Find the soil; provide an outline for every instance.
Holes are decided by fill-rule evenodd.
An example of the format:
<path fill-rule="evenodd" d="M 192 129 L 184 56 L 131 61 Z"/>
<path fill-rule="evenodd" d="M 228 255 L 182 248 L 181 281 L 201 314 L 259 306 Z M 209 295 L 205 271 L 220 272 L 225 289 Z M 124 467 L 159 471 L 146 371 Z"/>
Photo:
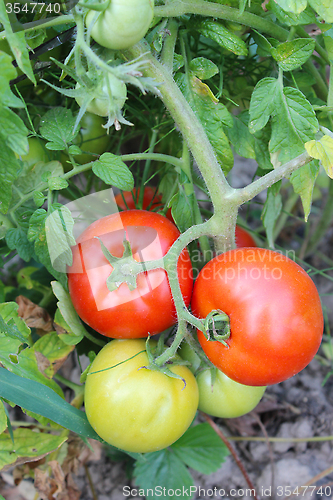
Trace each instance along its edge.
<path fill-rule="evenodd" d="M 328 376 L 332 370 L 332 363 L 321 349 L 316 358 L 301 373 L 286 381 L 268 388 L 263 399 L 254 411 L 240 418 L 225 420 L 214 419 L 228 438 L 246 470 L 259 498 L 263 500 L 267 498 L 280 499 L 289 498 L 292 492 L 294 498 L 301 498 L 305 500 L 320 500 L 333 499 L 333 376 Z M 123 487 L 128 486 L 135 489 L 135 482 L 128 477 L 124 463 L 111 461 L 106 456 L 104 450 L 97 449 L 95 455 L 88 456 L 84 466 L 79 467 L 73 478 L 76 485 L 76 494 L 66 499 L 95 500 L 122 500 L 126 498 L 139 498 L 132 496 L 124 496 Z M 253 494 L 236 464 L 234 458 L 230 455 L 217 472 L 208 476 L 191 471 L 197 487 L 202 489 L 193 499 L 229 498 L 254 498 Z M 322 296 L 327 325 L 326 334 L 333 325 L 333 289 L 332 272 L 326 270 L 323 275 L 314 275 L 313 278 Z M 0 489 L 6 500 L 37 500 L 36 493 L 31 482 L 22 481 L 19 487 L 8 487 L 12 480 L 10 472 L 3 474 Z M 235 187 L 239 187 L 251 181 L 256 166 L 250 161 L 238 160 L 230 182 Z M 320 245 L 320 251 L 327 256 L 332 255 L 333 240 L 331 228 Z M 329 267 L 316 255 L 306 262 L 322 270 Z M 64 369 L 71 371 L 71 379 L 79 378 L 79 367 L 68 364 Z M 254 226 L 261 221 L 249 220 Z M 273 443 L 269 438 L 281 438 Z M 205 421 L 200 414 L 197 421 Z M 263 196 L 254 202 L 263 202 Z M 287 239 L 288 233 L 283 235 Z"/>

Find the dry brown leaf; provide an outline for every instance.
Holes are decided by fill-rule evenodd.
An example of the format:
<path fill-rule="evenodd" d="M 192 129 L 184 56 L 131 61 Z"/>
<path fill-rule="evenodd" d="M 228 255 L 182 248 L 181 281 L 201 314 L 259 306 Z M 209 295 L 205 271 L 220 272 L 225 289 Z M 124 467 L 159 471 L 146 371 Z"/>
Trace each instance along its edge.
<path fill-rule="evenodd" d="M 52 324 L 52 320 L 50 316 L 46 310 L 29 300 L 27 297 L 21 295 L 16 298 L 17 305 L 19 305 L 18 314 L 26 323 L 30 328 L 36 328 L 38 334 L 43 335 L 54 330 Z"/>

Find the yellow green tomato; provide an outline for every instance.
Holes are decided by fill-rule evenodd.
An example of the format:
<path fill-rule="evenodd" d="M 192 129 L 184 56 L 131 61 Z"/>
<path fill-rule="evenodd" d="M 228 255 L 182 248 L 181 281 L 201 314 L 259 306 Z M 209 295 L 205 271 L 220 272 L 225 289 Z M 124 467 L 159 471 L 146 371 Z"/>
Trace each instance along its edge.
<path fill-rule="evenodd" d="M 88 373 L 85 388 L 85 408 L 88 420 L 98 435 L 110 444 L 125 451 L 143 453 L 157 451 L 170 445 L 180 438 L 190 425 L 196 413 L 198 405 L 198 387 L 194 376 L 187 367 L 178 365 L 168 365 L 171 371 L 184 379 L 186 384 L 180 379 L 171 377 L 159 371 L 152 371 L 147 369 L 148 361 L 144 340 L 129 339 L 127 340 L 114 340 L 107 344 L 97 355 Z"/>
<path fill-rule="evenodd" d="M 19 156 L 17 155 L 15 156 L 25 162 L 28 168 L 31 167 L 37 163 L 42 161 L 46 163 L 50 161 L 46 150 L 41 140 L 35 137 L 33 137 L 28 139 L 29 148 L 29 152 L 25 155 Z"/>
<path fill-rule="evenodd" d="M 265 391 L 266 387 L 242 385 L 234 381 L 218 369 L 216 369 L 216 377 L 212 386 L 212 373 L 211 369 L 206 369 L 198 374 L 197 379 L 199 390 L 199 410 L 216 417 L 225 418 L 233 418 L 241 416 L 253 410 L 257 405 L 261 399 Z"/>
<path fill-rule="evenodd" d="M 94 40 L 102 46 L 115 50 L 126 49 L 132 46 L 141 40 L 145 35 L 148 30 L 153 18 L 154 8 L 154 0 L 110 0 L 108 7 L 100 14 L 91 31 L 91 35 Z M 90 10 L 86 16 L 85 22 L 88 28 L 96 16 L 96 11 Z"/>
<path fill-rule="evenodd" d="M 109 142 L 110 137 L 107 133 L 106 129 L 101 126 L 106 122 L 103 118 L 91 113 L 86 112 L 80 123 L 80 131 L 73 142 L 83 151 L 88 153 L 86 154 L 75 155 L 75 161 L 81 164 L 87 163 L 96 159 L 96 154 L 99 155 L 105 152 Z"/>

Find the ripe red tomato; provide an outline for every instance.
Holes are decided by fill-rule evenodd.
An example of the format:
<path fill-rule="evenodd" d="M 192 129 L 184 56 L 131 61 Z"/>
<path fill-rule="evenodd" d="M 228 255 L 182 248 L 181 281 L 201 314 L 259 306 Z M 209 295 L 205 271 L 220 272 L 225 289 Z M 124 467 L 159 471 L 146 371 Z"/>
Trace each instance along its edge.
<path fill-rule="evenodd" d="M 236 226 L 235 235 L 237 248 L 246 247 L 257 247 L 257 245 L 255 241 L 251 235 L 244 229 L 237 225 Z"/>
<path fill-rule="evenodd" d="M 262 386 L 278 383 L 291 377 L 303 369 L 311 360 L 319 348 L 323 331 L 323 315 L 319 296 L 316 287 L 306 272 L 295 262 L 283 255 L 266 249 L 254 248 L 242 248 L 229 251 L 214 258 L 201 270 L 194 287 L 192 303 L 192 312 L 200 318 L 204 318 L 213 310 L 222 310 L 229 316 L 231 333 L 226 346 L 217 341 L 208 341 L 202 332 L 198 331 L 198 337 L 203 349 L 213 364 L 233 380 L 245 385 Z"/>
<path fill-rule="evenodd" d="M 94 222 L 82 233 L 73 249 L 73 265 L 68 269 L 69 291 L 74 306 L 81 319 L 101 334 L 115 338 L 138 338 L 159 333 L 173 325 L 177 321 L 173 300 L 165 270 L 158 269 L 138 274 L 137 279 L 137 288 L 131 291 L 126 282 L 110 293 L 105 283 L 113 268 L 104 255 L 99 241 L 96 237 L 100 238 L 111 254 L 116 257 L 122 257 L 124 250 L 123 242 L 125 234 L 130 244 L 134 258 L 138 261 L 149 261 L 163 257 L 180 234 L 176 226 L 160 214 L 139 210 L 130 210 L 107 216 Z M 192 268 L 188 252 L 185 248 L 178 259 L 178 276 L 185 303 L 189 304 L 193 287 Z"/>
<path fill-rule="evenodd" d="M 157 193 L 157 189 L 147 185 L 144 189 L 144 194 L 143 198 L 142 209 L 145 210 L 158 211 L 163 209 L 162 196 Z M 136 209 L 139 201 L 140 188 L 134 188 L 133 191 L 124 191 L 120 193 L 115 196 L 115 200 L 119 208 L 123 210 L 132 209 Z M 174 223 L 171 213 L 171 209 L 169 208 L 165 216 Z"/>

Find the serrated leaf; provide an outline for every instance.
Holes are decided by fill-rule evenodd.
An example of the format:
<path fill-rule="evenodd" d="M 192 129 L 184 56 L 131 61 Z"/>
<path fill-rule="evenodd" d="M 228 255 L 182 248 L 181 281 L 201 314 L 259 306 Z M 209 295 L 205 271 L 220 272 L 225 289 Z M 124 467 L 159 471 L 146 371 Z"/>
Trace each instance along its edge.
<path fill-rule="evenodd" d="M 21 343 L 29 343 L 30 329 L 23 320 L 19 317 L 18 313 L 19 305 L 15 302 L 9 302 L 0 304 L 0 314 L 3 321 L 5 325 L 0 326 L 0 336 L 5 335 L 17 340 Z"/>
<path fill-rule="evenodd" d="M 249 111 L 250 115 L 249 129 L 252 134 L 262 129 L 267 123 L 271 115 L 275 109 L 275 99 L 278 86 L 278 80 L 274 78 L 262 78 L 256 86 L 253 91 L 251 98 Z"/>
<path fill-rule="evenodd" d="M 233 127 L 228 130 L 228 136 L 230 141 L 234 147 L 237 154 L 245 158 L 250 158 L 255 159 L 255 141 L 253 136 L 250 132 L 248 126 L 244 123 L 237 117 L 233 117 Z"/>
<path fill-rule="evenodd" d="M 71 301 L 69 294 L 63 288 L 60 283 L 54 281 L 51 283 L 53 292 L 58 299 L 58 303 L 57 304 L 62 316 L 67 324 L 71 330 L 72 334 L 77 337 L 77 343 L 81 341 L 84 336 L 86 331 L 77 314 Z"/>
<path fill-rule="evenodd" d="M 168 500 L 176 500 L 185 496 L 189 499 L 193 498 L 194 491 L 190 491 L 190 488 L 193 487 L 193 479 L 183 462 L 173 453 L 168 449 L 160 451 L 151 453 L 147 453 L 139 458 L 135 463 L 134 474 L 136 480 L 136 484 L 145 491 L 149 488 L 153 493 L 148 497 L 153 500 L 158 500 L 161 496 L 159 489 L 163 492 L 164 487 L 168 492 Z M 182 497 L 178 495 L 175 490 L 184 492 Z"/>
<path fill-rule="evenodd" d="M 134 186 L 134 179 L 132 174 L 126 164 L 122 161 L 120 157 L 111 153 L 105 153 L 100 156 L 99 160 L 95 161 L 92 168 L 93 172 L 107 184 L 115 186 L 122 190 L 132 190 Z"/>
<path fill-rule="evenodd" d="M 10 372 L 4 368 L 0 368 L 0 396 L 25 409 L 41 415 L 78 434 L 92 439 L 101 440 L 88 422 L 85 413 L 75 408 L 67 402 L 50 388 L 37 382 L 21 377 Z"/>
<path fill-rule="evenodd" d="M 57 161 L 52 161 L 47 163 L 41 162 L 37 162 L 35 165 L 25 168 L 22 173 L 18 179 L 15 183 L 15 185 L 23 194 L 28 193 L 32 191 L 37 191 L 46 188 L 44 184 L 54 177 L 56 178 L 64 174 L 63 168 L 61 163 Z"/>
<path fill-rule="evenodd" d="M 319 16 L 323 18 L 323 20 L 327 23 L 333 23 L 333 0 L 308 0 L 309 5 L 317 12 Z"/>
<path fill-rule="evenodd" d="M 229 455 L 229 451 L 223 442 L 217 438 L 216 434 L 207 422 L 189 428 L 182 437 L 171 446 L 174 453 L 188 466 L 204 474 L 210 474 L 218 470 L 225 459 Z"/>
<path fill-rule="evenodd" d="M 6 469 L 11 465 L 27 462 L 29 462 L 40 459 L 59 448 L 67 439 L 67 436 L 60 435 L 54 435 L 50 433 L 38 431 L 26 428 L 18 428 L 13 431 L 14 444 L 9 434 L 4 434 L 0 435 L 0 469 Z M 21 463 L 21 461 L 22 457 L 26 458 Z"/>
<path fill-rule="evenodd" d="M 247 47 L 245 43 L 241 38 L 230 31 L 217 21 L 210 20 L 206 20 L 200 22 L 195 25 L 197 31 L 207 38 L 209 38 L 213 40 L 222 47 L 232 52 L 237 55 L 246 56 L 248 52 Z"/>
<path fill-rule="evenodd" d="M 263 224 L 266 230 L 266 233 L 269 245 L 270 248 L 274 248 L 274 238 L 273 234 L 275 223 L 281 212 L 282 208 L 282 202 L 281 195 L 279 192 L 281 185 L 281 181 L 267 190 L 267 198 L 265 202 L 264 207 L 262 214 L 262 218 Z"/>
<path fill-rule="evenodd" d="M 49 214 L 45 220 L 45 231 L 48 250 L 53 268 L 57 271 L 62 273 L 66 273 L 67 267 L 72 264 L 72 252 L 71 247 L 75 245 L 76 243 L 73 233 L 74 222 L 70 210 L 65 206 L 61 206 L 56 210 L 54 210 Z"/>
<path fill-rule="evenodd" d="M 176 194 L 171 201 L 171 210 L 172 216 L 177 226 L 181 232 L 185 231 L 194 224 L 193 215 L 193 199 L 187 195 L 181 186 L 179 190 Z"/>
<path fill-rule="evenodd" d="M 42 192 L 38 191 L 35 191 L 33 195 L 33 197 L 35 205 L 39 208 L 43 205 L 45 200 L 45 196 Z"/>
<path fill-rule="evenodd" d="M 291 12 L 295 14 L 299 14 L 306 8 L 307 4 L 307 0 L 275 0 L 278 5 L 284 10 L 288 12 Z"/>
<path fill-rule="evenodd" d="M 11 56 L 3 52 L 4 53 L 0 53 L 0 65 L 1 69 L 0 78 L 0 101 L 2 105 L 17 108 L 21 108 L 25 106 L 22 101 L 12 93 L 9 82 L 17 76 L 17 72 L 13 66 Z"/>
<path fill-rule="evenodd" d="M 327 174 L 331 178 L 333 178 L 333 138 L 325 134 L 319 141 L 313 140 L 306 143 L 305 146 L 306 150 L 310 156 L 319 160 L 320 160 Z"/>
<path fill-rule="evenodd" d="M 8 108 L 0 107 L 0 135 L 3 140 L 7 146 L 19 155 L 27 154 L 29 149 L 27 136 L 28 130 L 25 126 L 23 122 L 18 115 Z"/>
<path fill-rule="evenodd" d="M 203 57 L 197 57 L 199 58 L 192 59 L 189 66 L 191 71 L 199 78 L 202 80 L 209 79 L 213 77 L 215 75 L 219 73 L 219 70 L 217 66 L 210 60 Z"/>
<path fill-rule="evenodd" d="M 47 149 L 54 150 L 65 150 L 67 145 L 73 138 L 73 130 L 76 120 L 72 113 L 72 111 L 66 108 L 57 107 L 59 108 L 53 108 L 44 115 L 41 121 L 40 132 L 43 138 L 49 141 L 46 145 Z"/>
<path fill-rule="evenodd" d="M 22 229 L 18 228 L 9 228 L 6 233 L 6 242 L 8 246 L 11 250 L 16 250 L 19 255 L 24 261 L 29 262 L 34 252 L 34 248 L 32 243 L 28 239 L 26 233 Z"/>
<path fill-rule="evenodd" d="M 284 163 L 294 158 L 298 155 L 304 152 L 304 143 L 314 138 L 315 133 L 318 131 L 318 122 L 312 106 L 309 102 L 299 90 L 289 87 L 285 87 L 282 94 L 277 94 L 275 101 L 275 111 L 272 117 L 272 134 L 270 142 L 270 153 L 277 155 L 280 163 Z"/>
<path fill-rule="evenodd" d="M 319 162 L 314 160 L 309 163 L 301 167 L 292 173 L 290 177 L 290 180 L 293 186 L 295 192 L 299 194 L 301 198 L 306 222 L 310 213 L 311 207 L 313 190 L 315 182 L 319 172 Z"/>
<path fill-rule="evenodd" d="M 281 69 L 285 71 L 291 71 L 296 69 L 305 63 L 312 54 L 314 50 L 315 46 L 315 40 L 307 38 L 305 39 L 298 39 L 291 41 L 285 42 L 278 45 L 277 48 L 272 47 L 271 53 L 274 58 L 278 63 Z"/>
<path fill-rule="evenodd" d="M 294 14 L 291 12 L 287 12 L 282 9 L 274 0 L 270 0 L 266 6 L 267 9 L 273 12 L 279 21 L 289 26 L 306 25 L 312 24 L 316 22 L 316 17 L 314 12 L 309 6 L 299 14 Z"/>
<path fill-rule="evenodd" d="M 233 154 L 227 137 L 223 128 L 223 120 L 229 124 L 228 120 L 229 116 L 224 106 L 220 104 L 211 91 L 209 87 L 193 75 L 178 74 L 175 78 L 183 94 L 200 120 L 215 151 L 218 160 L 225 173 L 229 172 L 233 166 Z"/>

